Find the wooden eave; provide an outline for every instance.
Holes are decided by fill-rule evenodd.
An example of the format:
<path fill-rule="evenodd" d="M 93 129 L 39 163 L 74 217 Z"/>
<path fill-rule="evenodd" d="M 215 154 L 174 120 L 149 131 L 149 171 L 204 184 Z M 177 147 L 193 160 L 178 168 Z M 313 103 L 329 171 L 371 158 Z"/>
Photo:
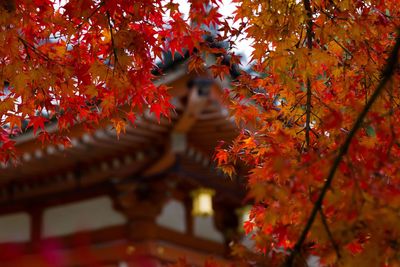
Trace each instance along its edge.
<path fill-rule="evenodd" d="M 118 138 L 110 126 L 106 125 L 89 133 L 79 124 L 71 128 L 70 134 L 72 146 L 68 148 L 50 145 L 43 146 L 32 136 L 23 136 L 17 139 L 17 148 L 20 153 L 20 162 L 15 165 L 7 165 L 0 169 L 0 206 L 15 200 L 25 200 L 66 192 L 71 192 L 77 188 L 88 188 L 97 185 L 104 185 L 114 179 L 122 180 L 149 176 L 164 175 L 179 164 L 182 169 L 191 170 L 207 180 L 215 182 L 214 178 L 218 176 L 212 161 L 215 146 L 219 140 L 230 141 L 237 135 L 238 131 L 221 102 L 221 88 L 216 84 L 212 85 L 210 93 L 205 97 L 197 95 L 193 101 L 193 90 L 187 88 L 188 81 L 199 76 L 207 77 L 206 72 L 198 75 L 191 74 L 185 75 L 186 68 L 184 66 L 160 79 L 159 83 L 166 83 L 171 89 L 172 100 L 176 107 L 176 112 L 172 113 L 169 119 L 163 118 L 159 121 L 148 112 L 136 120 L 135 125 L 128 125 L 126 132 L 121 134 Z M 176 154 L 171 152 L 170 141 L 170 134 L 176 130 L 186 135 L 187 141 L 186 151 Z M 225 177 L 218 177 L 226 184 L 236 183 L 235 190 L 240 190 L 237 183 Z M 191 159 L 194 150 L 196 157 Z"/>

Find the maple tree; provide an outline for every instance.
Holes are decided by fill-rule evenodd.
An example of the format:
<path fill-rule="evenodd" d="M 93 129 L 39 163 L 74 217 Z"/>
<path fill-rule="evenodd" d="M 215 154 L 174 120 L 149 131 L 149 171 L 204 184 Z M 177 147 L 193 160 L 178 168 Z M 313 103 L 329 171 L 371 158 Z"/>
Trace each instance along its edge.
<path fill-rule="evenodd" d="M 205 31 L 201 26 L 213 24 L 218 17 L 206 16 L 205 2 L 210 1 L 194 0 L 191 5 L 192 13 L 187 20 L 179 10 L 179 5 L 171 1 L 151 0 L 131 1 L 127 0 L 111 1 L 72 0 L 63 2 L 48 0 L 25 1 L 21 0 L 2 0 L 0 4 L 0 69 L 0 78 L 4 85 L 0 93 L 1 105 L 0 160 L 5 161 L 15 156 L 14 143 L 9 137 L 23 131 L 32 129 L 42 142 L 56 142 L 68 145 L 68 129 L 78 122 L 88 127 L 92 127 L 104 119 L 111 121 L 117 131 L 121 131 L 129 121 L 134 122 L 136 113 L 141 113 L 146 107 L 158 117 L 162 115 L 167 116 L 172 107 L 165 85 L 155 86 L 153 82 L 156 59 L 162 59 L 164 52 L 184 54 L 199 50 Z M 59 131 L 51 134 L 46 131 L 45 124 L 52 120 L 56 120 Z"/>
<path fill-rule="evenodd" d="M 11 136 L 30 128 L 42 141 L 67 143 L 68 129 L 78 122 L 91 127 L 105 119 L 111 121 L 117 131 L 122 131 L 128 121 L 134 122 L 136 115 L 147 107 L 157 116 L 166 115 L 172 107 L 166 87 L 152 84 L 155 61 L 166 51 L 190 54 L 188 68 L 194 71 L 204 68 L 204 58 L 200 52 L 215 54 L 216 63 L 208 68 L 219 79 L 233 74 L 232 88 L 226 91 L 226 100 L 242 132 L 233 142 L 217 149 L 216 158 L 218 164 L 226 173 L 233 175 L 237 163 L 245 164 L 250 169 L 248 177 L 249 199 L 255 203 L 245 227 L 256 242 L 256 254 L 266 254 L 261 259 L 271 265 L 304 265 L 308 255 L 317 255 L 322 265 L 396 266 L 400 264 L 400 230 L 399 226 L 400 194 L 399 172 L 400 162 L 400 144 L 397 139 L 400 129 L 398 52 L 400 43 L 396 30 L 400 27 L 400 3 L 396 0 L 302 0 L 235 0 L 237 7 L 233 18 L 223 19 L 218 12 L 219 1 L 192 0 L 188 19 L 184 19 L 178 4 L 171 1 L 149 0 L 134 1 L 124 0 L 106 1 L 72 0 L 62 4 L 47 0 L 2 0 L 0 4 L 0 78 L 5 83 L 0 93 L 1 143 L 0 160 L 4 161 L 16 155 Z M 239 56 L 216 45 L 220 40 L 234 47 L 236 38 L 252 39 L 251 70 L 238 70 Z M 56 119 L 59 131 L 55 133 L 46 133 L 45 123 Z M 204 40 L 208 29 L 204 25 L 217 28 L 211 43 Z M 249 257 L 238 245 L 232 252 Z"/>
<path fill-rule="evenodd" d="M 283 0 L 260 1 L 255 0 L 233 1 L 238 4 L 234 19 L 238 26 L 234 28 L 231 23 L 223 23 L 222 34 L 230 40 L 244 35 L 253 40 L 252 46 L 251 71 L 242 71 L 233 82 L 233 88 L 227 92 L 227 100 L 242 132 L 233 142 L 219 148 L 216 153 L 216 159 L 225 173 L 232 174 L 237 163 L 242 162 L 250 168 L 248 177 L 249 197 L 254 203 L 249 220 L 245 225 L 245 230 L 254 237 L 257 252 L 266 255 L 260 259 L 269 266 L 307 266 L 306 262 L 310 255 L 317 255 L 321 266 L 398 266 L 400 262 L 400 230 L 399 226 L 400 196 L 399 169 L 400 165 L 399 120 L 399 92 L 400 72 L 398 67 L 399 49 L 400 3 L 396 1 L 320 0 L 287 1 Z M 247 255 L 239 245 L 233 251 L 240 256 Z"/>

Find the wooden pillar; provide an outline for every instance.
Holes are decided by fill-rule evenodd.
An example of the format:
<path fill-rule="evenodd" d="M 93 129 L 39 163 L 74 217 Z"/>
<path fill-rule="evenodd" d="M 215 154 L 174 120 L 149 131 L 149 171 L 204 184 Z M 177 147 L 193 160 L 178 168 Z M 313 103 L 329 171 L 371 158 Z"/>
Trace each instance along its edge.
<path fill-rule="evenodd" d="M 32 250 L 35 252 L 39 251 L 41 243 L 42 235 L 43 214 L 43 208 L 41 207 L 32 207 L 29 212 L 30 216 L 30 239 L 32 246 Z"/>
<path fill-rule="evenodd" d="M 225 252 L 228 256 L 230 253 L 229 242 L 237 240 L 239 235 L 238 230 L 239 220 L 238 216 L 234 211 L 239 207 L 231 206 L 227 206 L 226 203 L 214 203 L 214 220 L 216 228 L 223 234 L 225 243 Z"/>
<path fill-rule="evenodd" d="M 186 231 L 188 235 L 193 235 L 194 221 L 194 219 L 192 215 L 192 209 L 193 203 L 192 205 L 192 200 L 190 197 L 186 197 L 184 202 L 185 210 L 185 222 L 187 231 Z"/>
<path fill-rule="evenodd" d="M 132 182 L 121 184 L 116 186 L 117 192 L 113 198 L 116 209 L 122 212 L 128 218 L 127 230 L 128 238 L 135 241 L 142 240 L 149 240 L 157 238 L 157 229 L 155 220 L 161 211 L 166 197 L 166 193 L 161 184 L 153 184 L 149 181 L 146 183 L 136 183 Z"/>

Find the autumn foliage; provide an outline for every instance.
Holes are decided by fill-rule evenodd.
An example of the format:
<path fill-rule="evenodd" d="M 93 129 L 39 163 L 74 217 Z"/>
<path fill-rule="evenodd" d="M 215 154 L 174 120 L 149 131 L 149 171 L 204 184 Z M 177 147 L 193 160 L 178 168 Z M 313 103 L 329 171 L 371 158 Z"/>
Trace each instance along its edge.
<path fill-rule="evenodd" d="M 247 38 L 253 38 L 252 72 L 243 72 L 233 83 L 233 89 L 229 93 L 232 113 L 243 128 L 242 132 L 233 143 L 219 149 L 216 156 L 222 168 L 230 172 L 237 162 L 243 162 L 251 169 L 248 178 L 249 198 L 255 201 L 246 230 L 254 235 L 257 250 L 270 256 L 271 266 L 288 265 L 304 265 L 310 255 L 318 255 L 322 265 L 355 266 L 395 266 L 399 263 L 400 227 L 399 220 L 400 196 L 399 169 L 400 165 L 399 122 L 399 84 L 400 74 L 398 66 L 399 38 L 395 31 L 400 25 L 399 1 L 308 1 L 278 1 L 239 1 L 235 19 L 240 22 L 240 32 L 245 32 Z"/>
<path fill-rule="evenodd" d="M 45 0 L 24 1 L 20 0 L 2 0 L 0 7 L 0 40 L 1 44 L 0 51 L 1 80 L 4 86 L 0 93 L 1 101 L 0 114 L 2 127 L 0 140 L 2 144 L 0 156 L 1 161 L 14 156 L 13 144 L 8 135 L 18 134 L 22 130 L 32 129 L 43 142 L 59 142 L 68 146 L 67 133 L 69 128 L 76 123 L 83 123 L 88 127 L 92 127 L 104 119 L 110 120 L 119 133 L 129 121 L 134 122 L 136 113 L 147 108 L 157 116 L 168 115 L 171 108 L 166 85 L 154 86 L 152 71 L 156 70 L 156 59 L 162 59 L 165 51 L 183 55 L 200 49 L 200 44 L 204 31 L 200 26 L 215 23 L 215 19 L 206 15 L 202 1 L 193 1 L 190 19 L 198 25 L 190 24 L 183 17 L 176 3 L 159 1 L 107 1 L 73 0 L 64 2 Z M 45 123 L 56 119 L 60 131 L 56 135 L 45 132 Z"/>
<path fill-rule="evenodd" d="M 209 69 L 216 78 L 232 78 L 231 88 L 226 89 L 226 101 L 242 132 L 235 140 L 218 148 L 216 152 L 216 162 L 228 175 L 235 175 L 235 166 L 240 163 L 248 168 L 248 201 L 254 204 L 245 228 L 255 241 L 254 251 L 248 253 L 238 245 L 232 251 L 239 257 L 261 259 L 268 266 L 304 266 L 310 255 L 317 255 L 322 266 L 400 266 L 400 141 L 400 74 L 398 63 L 400 42 L 397 31 L 400 26 L 400 2 L 396 0 L 303 0 L 235 0 L 237 8 L 232 18 L 222 18 L 218 11 L 219 1 L 192 0 L 189 18 L 184 20 L 175 2 L 154 0 L 131 1 L 125 0 L 108 1 L 72 0 L 58 7 L 50 0 L 2 1 L 0 21 L 0 76 L 5 88 L 0 92 L 1 141 L 0 160 L 7 160 L 15 154 L 11 136 L 30 129 L 44 142 L 66 142 L 69 127 L 79 122 L 91 127 L 103 120 L 109 120 L 119 132 L 147 107 L 158 116 L 167 115 L 171 107 L 166 86 L 152 84 L 156 58 L 162 58 L 165 51 L 189 55 L 189 69 L 195 71 L 204 68 L 204 55 L 214 54 L 216 61 Z M 233 48 L 238 37 L 252 40 L 251 64 L 238 72 L 239 56 L 217 44 L 223 42 Z M 56 120 L 60 131 L 55 134 L 45 133 L 45 123 L 51 120 Z M 208 27 L 216 28 L 212 41 L 205 41 Z"/>

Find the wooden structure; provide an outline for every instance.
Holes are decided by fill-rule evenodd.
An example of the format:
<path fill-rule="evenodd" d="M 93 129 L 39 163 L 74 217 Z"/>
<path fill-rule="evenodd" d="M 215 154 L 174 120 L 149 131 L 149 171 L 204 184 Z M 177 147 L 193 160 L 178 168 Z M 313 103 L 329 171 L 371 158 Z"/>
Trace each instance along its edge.
<path fill-rule="evenodd" d="M 62 146 L 49 145 L 44 147 L 35 139 L 32 133 L 27 133 L 16 138 L 18 148 L 21 153 L 21 165 L 3 165 L 0 171 L 0 242 L 0 256 L 1 266 L 120 266 L 160 266 L 184 256 L 192 263 L 200 265 L 210 254 L 219 262 L 227 262 L 227 244 L 236 233 L 238 220 L 234 210 L 240 207 L 245 191 L 238 180 L 225 177 L 216 169 L 211 160 L 217 140 L 231 140 L 238 132 L 219 100 L 221 91 L 220 86 L 206 75 L 188 75 L 184 63 L 169 70 L 167 74 L 155 82 L 168 84 L 172 88 L 170 92 L 176 109 L 170 120 L 162 119 L 159 123 L 149 112 L 137 120 L 135 126 L 128 126 L 126 133 L 117 138 L 114 131 L 107 125 L 92 132 L 85 132 L 79 124 L 71 129 L 72 147 L 66 149 Z M 213 200 L 215 214 L 212 219 L 196 218 L 191 215 L 191 204 L 190 191 L 200 187 L 213 188 L 217 193 Z M 89 216 L 89 223 L 95 226 L 75 230 L 68 225 L 84 216 Z M 24 221 L 29 230 L 19 231 L 17 217 Z M 15 231 L 24 236 L 16 240 L 12 240 Z M 207 227 L 208 234 L 203 234 L 199 223 Z M 47 125 L 49 131 L 57 130 L 55 125 Z"/>

